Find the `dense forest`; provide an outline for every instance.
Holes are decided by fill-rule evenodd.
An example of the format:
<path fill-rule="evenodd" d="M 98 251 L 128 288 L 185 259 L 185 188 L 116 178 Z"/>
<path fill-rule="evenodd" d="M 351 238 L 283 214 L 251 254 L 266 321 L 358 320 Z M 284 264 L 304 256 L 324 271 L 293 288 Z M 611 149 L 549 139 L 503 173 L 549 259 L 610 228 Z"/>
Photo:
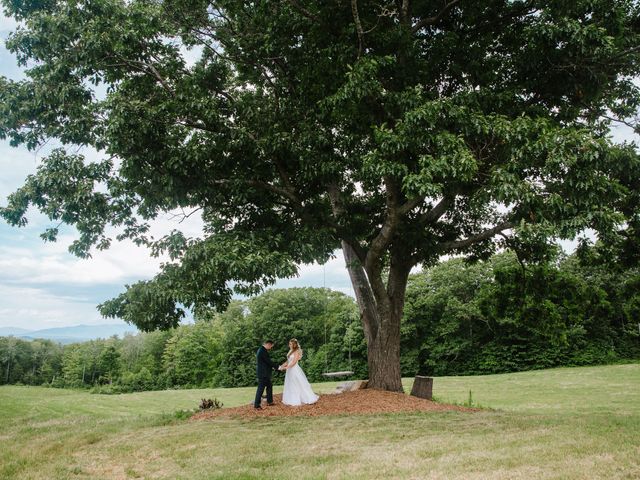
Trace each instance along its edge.
<path fill-rule="evenodd" d="M 603 266 L 583 266 L 573 255 L 542 264 L 522 264 L 513 253 L 501 253 L 485 261 L 469 263 L 460 258 L 448 260 L 410 278 L 402 327 L 402 374 L 457 375 L 507 372 L 560 366 L 601 364 L 640 358 L 640 271 L 634 269 L 621 270 Z M 359 379 L 367 376 L 366 346 L 354 299 L 329 289 L 296 288 L 283 290 L 271 290 L 250 299 L 233 301 L 224 313 L 198 312 L 195 323 L 173 329 L 66 345 L 46 340 L 25 341 L 11 337 L 0 337 L 0 383 L 92 388 L 96 392 L 109 393 L 170 388 L 247 386 L 255 382 L 255 350 L 264 338 L 272 338 L 277 342 L 271 356 L 276 360 L 284 359 L 288 338 L 297 337 L 305 352 L 302 364 L 311 382 L 322 380 L 322 372 L 351 369 Z M 284 378 L 276 373 L 276 383 Z"/>

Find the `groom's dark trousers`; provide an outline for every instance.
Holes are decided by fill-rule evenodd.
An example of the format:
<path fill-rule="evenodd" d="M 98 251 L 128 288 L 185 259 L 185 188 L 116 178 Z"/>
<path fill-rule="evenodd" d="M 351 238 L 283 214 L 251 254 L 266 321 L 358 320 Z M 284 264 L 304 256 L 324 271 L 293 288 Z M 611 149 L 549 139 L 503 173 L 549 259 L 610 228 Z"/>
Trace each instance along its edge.
<path fill-rule="evenodd" d="M 278 367 L 278 365 L 271 361 L 268 351 L 264 346 L 261 346 L 256 353 L 258 386 L 256 392 L 254 407 L 260 407 L 261 403 L 262 395 L 265 389 L 267 394 L 267 404 L 273 404 L 273 388 L 271 379 L 272 371 Z"/>
<path fill-rule="evenodd" d="M 260 407 L 262 395 L 266 387 L 267 399 L 268 404 L 273 404 L 273 394 L 272 383 L 271 378 L 263 377 L 258 379 L 258 385 L 255 399 L 254 403 L 254 407 Z"/>

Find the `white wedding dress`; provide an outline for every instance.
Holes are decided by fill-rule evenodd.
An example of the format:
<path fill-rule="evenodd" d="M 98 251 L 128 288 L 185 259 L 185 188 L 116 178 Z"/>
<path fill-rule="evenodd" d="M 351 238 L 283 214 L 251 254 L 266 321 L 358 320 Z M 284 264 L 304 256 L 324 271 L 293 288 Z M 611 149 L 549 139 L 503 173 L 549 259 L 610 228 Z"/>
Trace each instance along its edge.
<path fill-rule="evenodd" d="M 305 404 L 314 404 L 320 397 L 314 393 L 311 386 L 308 381 L 305 374 L 299 364 L 296 362 L 294 366 L 286 369 L 283 394 L 282 399 L 283 404 L 291 406 L 299 406 Z M 288 358 L 287 367 L 296 361 L 296 354 L 292 353 Z"/>

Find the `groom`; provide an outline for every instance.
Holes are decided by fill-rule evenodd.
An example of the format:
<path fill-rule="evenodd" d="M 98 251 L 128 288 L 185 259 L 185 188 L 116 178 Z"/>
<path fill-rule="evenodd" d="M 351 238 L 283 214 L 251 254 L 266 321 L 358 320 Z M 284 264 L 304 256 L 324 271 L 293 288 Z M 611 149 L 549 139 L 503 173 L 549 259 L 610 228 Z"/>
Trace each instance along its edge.
<path fill-rule="evenodd" d="M 274 344 L 272 340 L 266 340 L 258 350 L 256 355 L 257 363 L 257 374 L 258 384 L 254 404 L 255 409 L 261 409 L 261 403 L 262 395 L 266 387 L 267 397 L 267 404 L 270 406 L 274 405 L 273 399 L 271 375 L 272 375 L 272 370 L 278 370 L 278 364 L 274 363 L 270 358 L 268 351 L 272 349 Z"/>

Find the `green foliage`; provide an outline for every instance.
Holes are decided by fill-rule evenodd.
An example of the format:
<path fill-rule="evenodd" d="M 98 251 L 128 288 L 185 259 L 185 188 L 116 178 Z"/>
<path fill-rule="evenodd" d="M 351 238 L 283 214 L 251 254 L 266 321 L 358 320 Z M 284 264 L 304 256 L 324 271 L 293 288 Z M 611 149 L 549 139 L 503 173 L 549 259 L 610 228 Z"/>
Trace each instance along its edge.
<path fill-rule="evenodd" d="M 602 265 L 584 265 L 575 256 L 557 258 L 554 263 L 522 264 L 514 254 L 504 253 L 485 261 L 469 263 L 461 259 L 451 259 L 410 278 L 404 317 L 401 326 L 401 373 L 408 378 L 416 374 L 453 375 L 509 372 L 572 365 L 595 365 L 640 357 L 640 274 L 635 268 L 621 272 Z M 27 341 L 0 336 L 0 383 L 43 384 L 60 387 L 92 387 L 92 393 L 120 393 L 168 388 L 229 387 L 255 385 L 255 350 L 267 337 L 277 341 L 271 355 L 275 362 L 285 358 L 289 338 L 297 338 L 304 348 L 303 367 L 310 381 L 322 381 L 324 371 L 354 370 L 356 378 L 367 378 L 367 348 L 354 300 L 340 293 L 324 289 L 298 288 L 271 291 L 247 300 L 234 300 L 224 313 L 201 311 L 195 324 L 182 325 L 175 329 L 61 346 L 49 341 Z M 276 373 L 273 380 L 279 384 L 284 377 Z"/>
<path fill-rule="evenodd" d="M 38 385 L 50 383 L 60 371 L 62 358 L 62 347 L 54 342 L 47 340 L 35 340 L 31 342 L 11 337 L 0 337 L 0 384 L 7 384 L 20 383 L 32 385 Z"/>
<path fill-rule="evenodd" d="M 125 372 L 120 378 L 118 383 L 125 391 L 140 391 L 153 390 L 155 386 L 154 378 L 150 372 L 143 366 L 137 373 L 129 372 Z"/>
<path fill-rule="evenodd" d="M 586 365 L 608 363 L 640 356 L 640 332 L 631 330 L 627 312 L 635 311 L 640 274 L 636 269 L 612 275 L 606 268 L 595 269 L 581 266 L 573 256 L 554 263 L 522 265 L 512 253 L 493 256 L 490 261 L 467 264 L 461 259 L 452 259 L 412 278 L 409 283 L 403 328 L 403 345 L 410 356 L 402 374 L 410 375 L 412 370 L 434 375 L 494 373 L 545 368 L 566 365 Z"/>
<path fill-rule="evenodd" d="M 116 347 L 112 342 L 103 349 L 98 359 L 98 367 L 103 374 L 105 379 L 111 384 L 114 376 L 117 376 L 120 370 L 120 353 L 116 349 Z"/>
<path fill-rule="evenodd" d="M 164 346 L 163 359 L 163 372 L 169 385 L 178 385 L 201 386 L 210 385 L 216 373 L 220 359 L 220 339 L 215 329 L 203 322 L 187 326 L 181 326 L 177 328 Z"/>

